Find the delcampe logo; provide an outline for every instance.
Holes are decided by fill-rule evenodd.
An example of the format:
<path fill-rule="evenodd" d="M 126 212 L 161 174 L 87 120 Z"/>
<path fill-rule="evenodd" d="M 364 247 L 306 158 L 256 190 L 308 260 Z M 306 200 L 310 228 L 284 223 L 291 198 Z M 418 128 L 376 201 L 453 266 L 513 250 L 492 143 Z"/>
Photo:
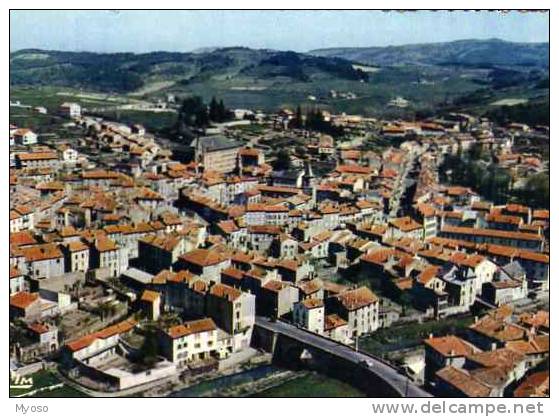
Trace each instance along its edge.
<path fill-rule="evenodd" d="M 10 389 L 29 389 L 33 387 L 33 378 L 31 377 L 26 377 L 19 375 L 15 372 L 14 371 L 10 371 Z"/>

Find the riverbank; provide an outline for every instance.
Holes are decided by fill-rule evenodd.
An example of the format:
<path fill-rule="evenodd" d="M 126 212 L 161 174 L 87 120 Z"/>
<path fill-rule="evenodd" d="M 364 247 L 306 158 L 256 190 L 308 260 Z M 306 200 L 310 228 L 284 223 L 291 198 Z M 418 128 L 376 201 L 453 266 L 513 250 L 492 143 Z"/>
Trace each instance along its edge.
<path fill-rule="evenodd" d="M 136 387 L 136 390 L 125 393 L 120 392 L 108 393 L 93 392 L 61 375 L 62 379 L 69 388 L 74 388 L 79 395 L 99 397 L 181 397 L 185 398 L 196 397 L 366 397 L 364 393 L 343 382 L 323 375 L 308 371 L 293 371 L 278 367 L 271 363 L 271 357 L 265 354 L 261 354 L 244 363 L 223 370 L 181 379 L 176 378 L 168 381 L 160 381 L 157 386 L 147 387 Z"/>
<path fill-rule="evenodd" d="M 345 398 L 366 397 L 365 393 L 344 382 L 319 374 L 312 372 L 303 372 L 296 375 L 288 380 L 264 390 L 259 391 L 249 396 L 252 397 L 267 397 L 287 398 L 291 397 L 304 398 L 317 398 L 324 397 Z"/>
<path fill-rule="evenodd" d="M 280 368 L 270 365 L 263 365 L 258 367 L 233 374 L 207 380 L 195 385 L 173 392 L 169 397 L 249 397 L 253 398 L 278 397 L 366 397 L 365 393 L 341 381 L 311 371 L 293 371 Z"/>
<path fill-rule="evenodd" d="M 173 393 L 169 397 L 249 397 L 258 392 L 266 390 L 291 380 L 297 377 L 295 373 L 291 371 L 278 368 L 272 365 L 265 365 L 255 368 L 205 381 L 201 383 Z"/>
<path fill-rule="evenodd" d="M 221 385 L 222 389 L 228 387 L 228 383 L 229 379 L 242 381 L 245 377 L 250 379 L 253 373 L 256 380 L 261 377 L 261 372 L 265 375 L 267 371 L 262 371 L 268 368 L 272 371 L 271 359 L 271 355 L 261 353 L 245 361 L 218 371 L 179 379 L 157 387 L 144 391 L 141 395 L 147 397 L 179 397 L 212 396 L 207 392 L 214 391 L 214 386 Z"/>

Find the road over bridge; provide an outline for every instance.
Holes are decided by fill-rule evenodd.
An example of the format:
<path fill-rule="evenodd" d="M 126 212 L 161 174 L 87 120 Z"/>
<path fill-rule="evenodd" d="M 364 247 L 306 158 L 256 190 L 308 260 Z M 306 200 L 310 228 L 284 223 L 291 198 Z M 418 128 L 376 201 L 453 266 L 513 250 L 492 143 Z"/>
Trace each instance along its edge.
<path fill-rule="evenodd" d="M 307 354 L 318 353 L 324 358 L 334 358 L 339 367 L 347 369 L 351 380 L 351 375 L 355 375 L 356 382 L 363 386 L 363 380 L 368 380 L 381 390 L 386 389 L 381 385 L 386 383 L 393 394 L 403 397 L 430 397 L 431 395 L 420 387 L 416 385 L 406 376 L 398 372 L 398 369 L 372 355 L 356 351 L 350 347 L 334 341 L 330 339 L 297 327 L 282 321 L 271 321 L 264 317 L 256 317 L 256 330 L 263 330 L 293 341 L 299 345 L 304 346 Z M 325 366 L 334 368 L 331 363 Z M 276 351 L 283 347 L 275 347 Z"/>

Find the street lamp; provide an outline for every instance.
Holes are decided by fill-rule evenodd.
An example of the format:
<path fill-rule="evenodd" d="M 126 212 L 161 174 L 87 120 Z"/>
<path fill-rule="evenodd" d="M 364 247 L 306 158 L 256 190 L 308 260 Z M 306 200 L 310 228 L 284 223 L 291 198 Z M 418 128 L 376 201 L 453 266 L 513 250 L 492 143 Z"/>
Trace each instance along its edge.
<path fill-rule="evenodd" d="M 407 398 L 408 396 L 409 380 L 409 375 L 408 377 L 406 373 L 406 380 L 405 391 L 404 398 Z"/>

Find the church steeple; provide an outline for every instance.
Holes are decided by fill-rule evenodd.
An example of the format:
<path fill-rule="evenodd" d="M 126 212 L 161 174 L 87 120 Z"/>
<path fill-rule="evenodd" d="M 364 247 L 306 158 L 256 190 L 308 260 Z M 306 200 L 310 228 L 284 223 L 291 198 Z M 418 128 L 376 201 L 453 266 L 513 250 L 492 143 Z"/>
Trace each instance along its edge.
<path fill-rule="evenodd" d="M 240 151 L 238 151 L 237 154 L 236 169 L 236 173 L 240 176 L 242 175 L 243 171 L 242 156 Z"/>
<path fill-rule="evenodd" d="M 312 170 L 311 164 L 309 159 L 306 159 L 304 165 L 304 172 L 302 180 L 304 192 L 311 195 L 312 199 L 312 205 L 316 204 L 316 180 Z"/>
<path fill-rule="evenodd" d="M 304 163 L 304 167 L 303 184 L 304 188 L 309 188 L 314 181 L 314 179 L 315 179 L 309 159 L 306 159 Z"/>

